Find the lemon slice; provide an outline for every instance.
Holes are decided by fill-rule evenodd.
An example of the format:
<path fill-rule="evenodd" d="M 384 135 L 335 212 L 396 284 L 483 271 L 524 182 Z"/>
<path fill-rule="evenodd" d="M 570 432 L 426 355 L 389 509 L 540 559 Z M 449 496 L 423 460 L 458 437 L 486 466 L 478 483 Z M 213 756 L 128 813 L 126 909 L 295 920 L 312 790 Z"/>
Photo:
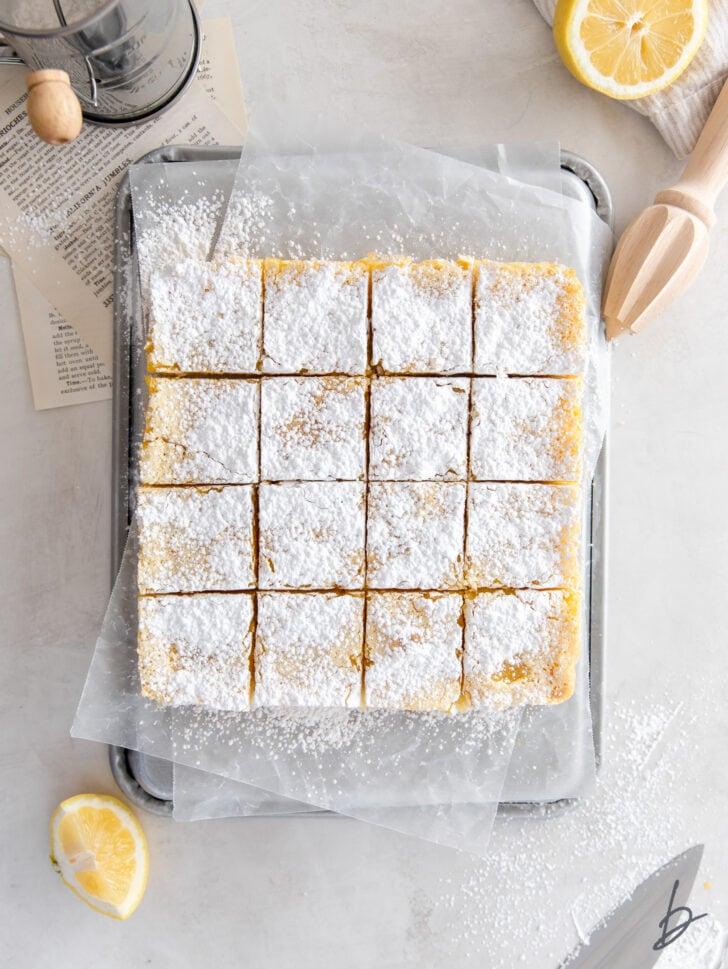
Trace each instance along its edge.
<path fill-rule="evenodd" d="M 148 854 L 146 840 L 140 824 L 127 806 L 114 797 L 89 794 L 81 794 L 63 801 L 56 809 L 51 819 L 51 860 L 59 870 L 64 882 L 84 901 L 97 911 L 114 918 L 125 919 L 136 909 L 144 893 L 148 871 Z"/>
<path fill-rule="evenodd" d="M 693 59 L 704 37 L 708 19 L 708 0 L 558 0 L 553 27 L 557 48 L 567 68 L 581 82 L 615 99 L 626 100 L 638 98 L 657 92 L 677 79 Z"/>

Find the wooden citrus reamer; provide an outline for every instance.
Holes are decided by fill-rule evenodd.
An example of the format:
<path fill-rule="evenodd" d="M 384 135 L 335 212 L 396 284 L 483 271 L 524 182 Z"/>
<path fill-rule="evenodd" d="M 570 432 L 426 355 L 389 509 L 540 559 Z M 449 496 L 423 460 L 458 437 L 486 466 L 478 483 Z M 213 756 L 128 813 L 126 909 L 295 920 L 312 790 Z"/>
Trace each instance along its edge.
<path fill-rule="evenodd" d="M 631 222 L 620 238 L 609 268 L 602 307 L 608 340 L 626 332 L 638 332 L 670 306 L 691 284 L 702 268 L 707 255 L 709 231 L 715 222 L 713 204 L 728 178 L 728 84 L 727 80 L 710 114 L 681 178 L 674 187 L 660 192 L 655 196 L 655 204 L 646 209 Z"/>

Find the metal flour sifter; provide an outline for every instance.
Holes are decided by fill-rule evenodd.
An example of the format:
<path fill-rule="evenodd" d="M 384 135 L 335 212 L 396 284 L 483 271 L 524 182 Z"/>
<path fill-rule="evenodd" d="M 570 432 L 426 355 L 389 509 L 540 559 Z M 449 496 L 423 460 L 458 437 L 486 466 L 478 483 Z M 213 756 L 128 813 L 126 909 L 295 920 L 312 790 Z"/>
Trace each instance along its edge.
<path fill-rule="evenodd" d="M 79 132 L 83 120 L 103 125 L 125 125 L 147 120 L 164 110 L 178 97 L 193 77 L 200 57 L 201 33 L 198 16 L 191 0 L 108 0 L 104 3 L 94 0 L 0 0 L 0 63 L 26 64 L 33 72 L 27 76 L 29 120 L 40 137 L 55 145 L 73 140 Z"/>

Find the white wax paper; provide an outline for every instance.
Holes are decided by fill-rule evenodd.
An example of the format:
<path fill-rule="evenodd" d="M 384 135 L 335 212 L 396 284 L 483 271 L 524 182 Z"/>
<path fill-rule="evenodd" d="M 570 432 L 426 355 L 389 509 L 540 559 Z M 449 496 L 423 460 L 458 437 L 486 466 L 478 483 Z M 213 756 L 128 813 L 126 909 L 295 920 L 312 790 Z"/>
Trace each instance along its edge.
<path fill-rule="evenodd" d="M 72 731 L 74 735 L 125 746 L 249 785 L 233 796 L 224 784 L 220 802 L 208 794 L 203 810 L 191 796 L 187 816 L 219 816 L 221 803 L 243 806 L 243 813 L 261 813 L 282 797 L 351 815 L 440 843 L 484 853 L 498 802 L 505 795 L 531 801 L 584 794 L 594 776 L 586 655 L 582 656 L 575 696 L 561 706 L 491 715 L 338 711 L 222 713 L 190 708 L 164 708 L 140 696 L 136 660 L 136 539 L 133 528 Z M 218 247 L 255 256 L 357 258 L 371 251 L 424 258 L 469 256 L 532 261 L 555 260 L 576 268 L 589 300 L 590 359 L 586 385 L 586 481 L 590 480 L 607 423 L 608 361 L 599 315 L 602 274 L 612 235 L 589 205 L 562 194 L 556 147 L 532 146 L 469 153 L 474 161 L 499 165 L 499 173 L 434 152 L 397 145 L 360 153 L 265 155 L 246 152 L 238 169 L 216 166 L 193 163 L 132 167 L 134 214 L 142 293 L 150 269 L 209 251 L 217 217 L 236 177 Z M 504 167 L 524 177 L 539 177 L 537 186 L 503 174 Z M 142 353 L 142 334 L 130 334 L 136 354 Z M 186 798 L 178 784 L 180 806 Z"/>

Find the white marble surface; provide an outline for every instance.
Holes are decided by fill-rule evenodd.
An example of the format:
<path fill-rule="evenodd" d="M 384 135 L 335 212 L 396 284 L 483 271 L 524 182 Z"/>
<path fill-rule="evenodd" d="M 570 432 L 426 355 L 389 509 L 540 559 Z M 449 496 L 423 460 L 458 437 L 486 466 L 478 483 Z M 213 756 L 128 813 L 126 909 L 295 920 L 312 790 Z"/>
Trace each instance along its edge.
<path fill-rule="evenodd" d="M 145 902 L 127 924 L 96 916 L 63 888 L 47 860 L 47 820 L 59 799 L 84 790 L 114 792 L 104 748 L 69 739 L 69 727 L 107 598 L 109 576 L 110 404 L 34 412 L 8 264 L 0 262 L 2 480 L 1 563 L 0 850 L 4 875 L 0 888 L 0 966 L 119 969 L 134 966 L 307 967 L 516 966 L 550 969 L 625 885 L 683 847 L 700 840 L 707 846 L 693 905 L 728 923 L 725 743 L 728 721 L 724 700 L 728 522 L 723 484 L 728 473 L 726 277 L 728 258 L 728 202 L 721 200 L 709 264 L 695 289 L 651 330 L 618 346 L 614 354 L 610 554 L 607 762 L 596 797 L 568 819 L 497 826 L 489 864 L 350 821 L 233 821 L 179 824 L 147 816 L 142 819 L 151 845 L 151 875 Z M 554 138 L 597 163 L 611 185 L 621 227 L 681 170 L 646 119 L 577 85 L 560 65 L 547 29 L 527 0 L 408 0 L 359 4 L 336 0 L 206 4 L 205 14 L 233 14 L 251 113 L 274 109 L 284 118 L 319 105 L 334 123 L 355 124 L 426 145 Z"/>

